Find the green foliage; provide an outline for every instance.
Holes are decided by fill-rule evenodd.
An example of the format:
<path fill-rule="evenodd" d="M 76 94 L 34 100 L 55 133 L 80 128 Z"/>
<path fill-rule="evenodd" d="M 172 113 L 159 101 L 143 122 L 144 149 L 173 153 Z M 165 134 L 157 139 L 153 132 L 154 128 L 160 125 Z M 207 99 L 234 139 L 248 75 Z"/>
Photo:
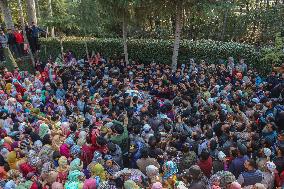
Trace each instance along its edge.
<path fill-rule="evenodd" d="M 257 66 L 260 59 L 260 54 L 255 50 L 253 46 L 231 42 L 221 42 L 209 40 L 197 40 L 199 41 L 182 40 L 180 46 L 179 63 L 187 63 L 191 57 L 198 59 L 196 60 L 204 59 L 211 63 L 217 63 L 221 59 L 225 59 L 231 56 L 238 58 L 242 57 L 246 59 L 247 63 L 251 65 Z M 139 61 L 146 64 L 154 61 L 161 64 L 170 64 L 171 62 L 173 40 L 132 39 L 128 40 L 129 54 L 130 59 Z M 120 56 L 123 52 L 123 44 L 121 39 L 103 39 L 97 38 L 93 39 L 89 38 L 87 40 L 89 50 L 103 53 L 103 55 L 107 57 Z M 42 42 L 42 49 L 40 54 L 41 60 L 46 60 L 51 55 L 55 59 L 60 52 L 60 44 L 59 40 L 45 39 Z M 66 38 L 63 42 L 64 50 L 72 50 L 78 58 L 84 57 L 85 53 L 84 42 L 87 38 Z"/>
<path fill-rule="evenodd" d="M 283 38 L 280 33 L 278 33 L 275 38 L 275 47 L 271 47 L 263 48 L 262 52 L 263 56 L 261 60 L 263 62 L 269 65 L 280 65 L 282 63 L 284 56 L 284 42 Z"/>

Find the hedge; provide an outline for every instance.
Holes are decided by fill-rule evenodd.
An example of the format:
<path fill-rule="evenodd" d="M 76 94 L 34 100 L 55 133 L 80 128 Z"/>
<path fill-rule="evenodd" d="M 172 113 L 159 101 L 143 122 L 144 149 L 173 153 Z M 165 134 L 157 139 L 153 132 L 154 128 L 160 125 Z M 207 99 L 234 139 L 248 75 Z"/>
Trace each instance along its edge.
<path fill-rule="evenodd" d="M 180 45 L 179 58 L 179 63 L 187 63 L 192 57 L 198 60 L 204 59 L 211 63 L 216 63 L 221 59 L 226 59 L 231 56 L 235 58 L 245 58 L 247 63 L 251 65 L 258 65 L 260 58 L 260 54 L 253 46 L 231 42 L 221 42 L 209 40 L 189 41 L 191 40 L 182 40 Z M 136 39 L 130 39 L 128 42 L 129 57 L 133 60 L 137 60 L 143 63 L 149 63 L 153 61 L 163 64 L 171 64 L 173 40 Z M 81 58 L 86 54 L 84 41 L 86 39 L 89 51 L 101 52 L 105 57 L 110 57 L 123 54 L 123 44 L 121 39 L 103 39 L 65 38 L 63 41 L 64 50 L 70 49 L 74 52 L 77 58 Z M 53 39 L 41 39 L 42 46 L 40 56 L 41 60 L 45 60 L 49 57 L 56 58 L 60 53 L 60 44 L 59 40 Z"/>

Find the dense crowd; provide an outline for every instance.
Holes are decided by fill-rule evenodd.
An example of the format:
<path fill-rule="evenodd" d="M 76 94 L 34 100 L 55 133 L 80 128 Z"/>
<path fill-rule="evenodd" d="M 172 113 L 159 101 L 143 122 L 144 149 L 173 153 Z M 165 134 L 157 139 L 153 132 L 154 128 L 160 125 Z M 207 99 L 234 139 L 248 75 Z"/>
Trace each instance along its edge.
<path fill-rule="evenodd" d="M 111 189 L 115 188 L 136 189 L 142 188 L 153 189 L 239 189 L 244 188 L 263 189 L 284 188 L 284 113 L 283 98 L 284 74 L 273 72 L 264 77 L 248 66 L 243 58 L 237 61 L 230 56 L 226 64 L 209 64 L 202 60 L 197 63 L 191 58 L 187 65 L 182 65 L 173 73 L 169 66 L 157 64 L 144 65 L 134 61 L 126 66 L 123 59 L 104 59 L 99 53 L 86 60 L 76 60 L 71 51 L 65 54 L 63 61 L 49 61 L 45 64 L 38 64 L 35 73 L 21 72 L 17 68 L 12 72 L 4 69 L 0 79 L 0 133 L 1 137 L 0 166 L 0 186 L 5 189 Z"/>

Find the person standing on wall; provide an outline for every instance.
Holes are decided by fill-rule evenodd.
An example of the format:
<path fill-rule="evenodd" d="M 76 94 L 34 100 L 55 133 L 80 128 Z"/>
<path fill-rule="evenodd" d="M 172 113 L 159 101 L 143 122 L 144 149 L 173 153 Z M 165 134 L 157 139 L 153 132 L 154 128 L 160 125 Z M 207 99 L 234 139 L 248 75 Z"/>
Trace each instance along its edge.
<path fill-rule="evenodd" d="M 15 28 L 14 34 L 16 43 L 16 47 L 19 54 L 19 58 L 20 57 L 24 55 L 24 40 L 23 33 L 17 28 Z"/>
<path fill-rule="evenodd" d="M 32 43 L 31 48 L 32 46 L 32 52 L 35 53 L 39 50 L 40 50 L 40 46 L 39 41 L 40 32 L 44 32 L 44 33 L 46 32 L 37 26 L 36 25 L 33 21 L 32 23 L 32 27 L 31 28 L 32 34 L 31 32 L 32 36 L 31 34 L 32 38 Z"/>

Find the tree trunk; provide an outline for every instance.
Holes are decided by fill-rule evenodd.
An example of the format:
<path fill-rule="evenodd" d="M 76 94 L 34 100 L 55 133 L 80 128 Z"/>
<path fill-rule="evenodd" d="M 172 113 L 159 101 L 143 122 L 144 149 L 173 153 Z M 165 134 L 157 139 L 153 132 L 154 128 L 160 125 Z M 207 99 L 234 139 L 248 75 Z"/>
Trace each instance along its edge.
<path fill-rule="evenodd" d="M 229 8 L 226 8 L 224 16 L 224 20 L 222 29 L 221 38 L 220 37 L 221 41 L 224 41 L 226 33 L 227 22 L 228 16 Z"/>
<path fill-rule="evenodd" d="M 175 25 L 175 35 L 173 51 L 172 59 L 172 63 L 171 68 L 172 66 L 172 71 L 175 72 L 177 68 L 178 58 L 179 49 L 180 43 L 180 39 L 182 27 L 182 8 L 181 3 L 178 3 L 176 8 Z"/>
<path fill-rule="evenodd" d="M 14 24 L 12 18 L 11 12 L 9 7 L 8 5 L 8 1 L 6 0 L 0 0 L 0 6 L 2 13 L 4 16 L 4 21 L 7 29 L 14 29 Z"/>
<path fill-rule="evenodd" d="M 20 15 L 22 28 L 24 37 L 24 43 L 27 44 L 28 48 L 28 51 L 33 65 L 35 68 L 35 62 L 34 57 L 30 48 L 30 46 L 29 42 L 27 38 L 25 27 L 25 23 L 23 11 L 22 7 L 22 3 L 21 0 L 18 0 L 18 3 Z"/>
<path fill-rule="evenodd" d="M 49 0 L 48 5 L 49 3 L 49 17 L 52 18 L 53 18 L 53 13 L 52 4 L 52 0 Z M 51 29 L 51 37 L 54 38 L 55 38 L 54 26 L 52 26 Z"/>
<path fill-rule="evenodd" d="M 26 0 L 27 4 L 27 9 L 28 21 L 29 25 L 32 25 L 33 21 L 37 26 L 37 20 L 36 11 L 35 0 Z"/>
<path fill-rule="evenodd" d="M 127 23 L 125 18 L 125 14 L 123 17 L 123 29 L 122 27 L 123 31 L 123 39 L 124 53 L 126 65 L 129 65 L 128 49 L 127 42 Z"/>
<path fill-rule="evenodd" d="M 40 19 L 41 15 L 38 1 L 40 0 L 35 0 L 36 10 L 36 14 L 38 19 Z"/>

